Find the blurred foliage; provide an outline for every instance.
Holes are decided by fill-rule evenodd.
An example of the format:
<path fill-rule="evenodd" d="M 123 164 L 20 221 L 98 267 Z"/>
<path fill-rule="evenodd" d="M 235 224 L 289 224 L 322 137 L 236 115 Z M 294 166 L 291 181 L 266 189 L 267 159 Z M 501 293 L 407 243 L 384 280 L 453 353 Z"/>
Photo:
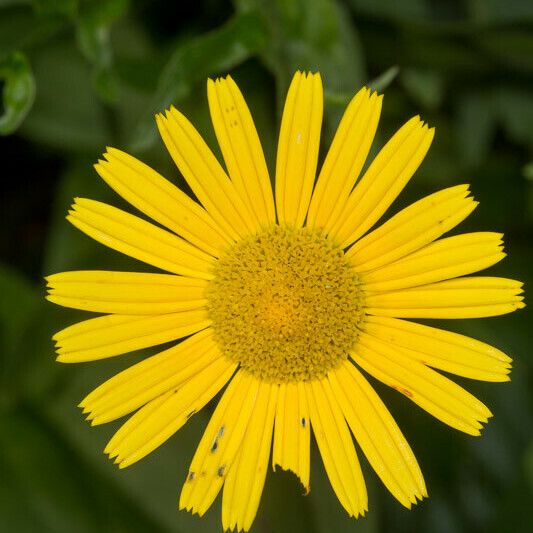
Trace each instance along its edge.
<path fill-rule="evenodd" d="M 329 142 L 347 100 L 364 82 L 387 94 L 375 149 L 405 120 L 418 112 L 437 129 L 436 140 L 426 161 L 395 207 L 445 186 L 467 181 L 482 204 L 463 228 L 505 231 L 509 258 L 491 272 L 531 280 L 533 192 L 533 2 L 526 0 L 402 0 L 253 0 L 180 2 L 120 0 L 0 0 L 0 82 L 3 96 L 0 123 L 4 184 L 1 209 L 2 265 L 0 269 L 0 531 L 26 532 L 118 531 L 199 532 L 219 530 L 220 502 L 202 520 L 175 510 L 179 488 L 209 413 L 201 414 L 141 464 L 120 472 L 99 452 L 113 431 L 109 426 L 89 429 L 75 405 L 93 387 L 143 354 L 72 367 L 55 364 L 50 334 L 85 315 L 44 303 L 42 276 L 59 270 L 85 268 L 141 268 L 73 230 L 63 219 L 73 196 L 87 196 L 121 205 L 121 201 L 96 178 L 91 166 L 108 144 L 128 149 L 183 186 L 156 136 L 152 115 L 172 104 L 184 109 L 217 152 L 207 110 L 205 78 L 230 72 L 242 86 L 254 114 L 271 169 L 284 95 L 295 68 L 321 70 L 326 96 L 324 147 Z M 269 475 L 254 532 L 406 531 L 461 532 L 528 531 L 533 519 L 533 388 L 530 349 L 531 321 L 527 311 L 512 316 L 445 325 L 496 345 L 514 356 L 516 363 L 511 384 L 463 383 L 490 405 L 495 415 L 481 439 L 472 439 L 442 426 L 385 387 L 375 384 L 411 442 L 427 479 L 431 498 L 410 511 L 403 510 L 385 490 L 367 464 L 363 464 L 371 497 L 367 519 L 348 520 L 333 494 L 314 449 L 311 493 L 306 497 L 294 477 L 281 471 Z"/>
<path fill-rule="evenodd" d="M 25 56 L 20 52 L 13 52 L 0 63 L 0 79 L 4 79 L 4 85 L 2 99 L 4 109 L 4 113 L 0 118 L 0 134 L 5 135 L 10 134 L 16 130 L 32 106 L 35 94 L 35 81 L 27 60 Z"/>

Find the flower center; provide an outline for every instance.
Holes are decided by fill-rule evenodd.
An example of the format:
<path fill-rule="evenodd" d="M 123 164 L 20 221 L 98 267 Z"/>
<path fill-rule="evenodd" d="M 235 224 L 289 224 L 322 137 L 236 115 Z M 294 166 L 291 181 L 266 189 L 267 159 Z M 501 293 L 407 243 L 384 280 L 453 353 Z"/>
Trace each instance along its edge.
<path fill-rule="evenodd" d="M 217 262 L 213 278 L 208 291 L 208 308 L 217 341 L 226 356 L 260 379 L 277 383 L 308 380 L 325 376 L 328 371 L 347 358 L 350 350 L 355 344 L 359 324 L 364 313 L 363 298 L 356 273 L 347 261 L 342 250 L 318 232 L 305 228 L 296 229 L 275 226 L 234 244 Z"/>

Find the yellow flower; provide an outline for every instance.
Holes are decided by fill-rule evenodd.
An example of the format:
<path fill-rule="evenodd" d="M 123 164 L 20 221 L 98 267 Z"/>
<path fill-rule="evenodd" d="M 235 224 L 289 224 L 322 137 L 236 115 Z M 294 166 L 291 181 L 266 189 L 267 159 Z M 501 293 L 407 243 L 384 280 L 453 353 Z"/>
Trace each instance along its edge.
<path fill-rule="evenodd" d="M 227 174 L 190 122 L 174 108 L 156 118 L 163 141 L 199 204 L 136 158 L 111 147 L 94 168 L 110 187 L 160 226 L 100 202 L 77 198 L 67 218 L 72 224 L 100 243 L 169 273 L 141 273 L 94 271 L 65 272 L 48 277 L 50 301 L 64 306 L 107 314 L 68 327 L 55 335 L 59 362 L 80 362 L 110 357 L 186 337 L 182 342 L 119 373 L 90 393 L 80 404 L 92 424 L 103 424 L 136 411 L 115 434 L 104 451 L 122 468 L 135 463 L 161 445 L 225 387 L 185 477 L 179 507 L 203 515 L 222 489 L 222 527 L 248 531 L 257 512 L 272 445 L 272 465 L 293 471 L 309 491 L 310 435 L 312 427 L 332 488 L 351 517 L 367 511 L 367 492 L 351 435 L 390 492 L 407 508 L 427 495 L 422 473 L 401 431 L 361 370 L 394 388 L 441 421 L 468 434 L 477 435 L 491 413 L 485 405 L 435 369 L 484 381 L 507 381 L 512 359 L 496 348 L 461 335 L 406 320 L 412 318 L 470 318 L 500 315 L 522 307 L 521 283 L 500 277 L 462 277 L 493 265 L 504 257 L 501 233 L 479 232 L 440 238 L 466 218 L 477 207 L 465 184 L 436 192 L 407 207 L 370 232 L 409 181 L 427 153 L 435 133 L 417 117 L 407 121 L 387 143 L 359 179 L 380 117 L 382 97 L 364 87 L 349 103 L 315 183 L 323 107 L 321 76 L 296 72 L 288 93 L 279 136 L 274 194 L 255 125 L 239 89 L 230 77 L 208 82 L 208 99 L 213 124 L 227 169 Z"/>

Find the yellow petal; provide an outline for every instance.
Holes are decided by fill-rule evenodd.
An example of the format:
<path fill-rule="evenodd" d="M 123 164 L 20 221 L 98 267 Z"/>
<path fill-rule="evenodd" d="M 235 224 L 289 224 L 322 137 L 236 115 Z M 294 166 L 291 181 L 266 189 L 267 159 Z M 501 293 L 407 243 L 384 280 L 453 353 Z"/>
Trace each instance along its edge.
<path fill-rule="evenodd" d="M 378 228 L 357 242 L 347 251 L 347 256 L 358 271 L 368 271 L 387 264 L 408 254 L 433 241 L 454 227 L 466 218 L 478 204 L 470 198 L 466 198 L 469 191 L 467 185 L 460 185 L 445 189 L 421 199 L 398 213 Z"/>
<path fill-rule="evenodd" d="M 381 217 L 403 189 L 423 160 L 433 140 L 434 130 L 429 128 L 420 121 L 419 117 L 414 117 L 399 130 L 381 150 L 347 200 L 336 224 L 330 233 L 331 237 L 340 244 L 343 248 L 348 246 L 367 232 Z"/>
<path fill-rule="evenodd" d="M 180 171 L 197 197 L 205 208 L 222 230 L 234 239 L 252 233 L 258 229 L 257 224 L 252 215 L 249 206 L 245 204 L 219 163 L 200 135 L 185 116 L 172 107 L 164 117 L 161 113 L 155 117 L 160 133 L 167 148 Z"/>
<path fill-rule="evenodd" d="M 104 451 L 122 468 L 130 466 L 150 453 L 166 441 L 188 421 L 192 415 L 200 410 L 218 393 L 231 377 L 237 366 L 224 358 L 219 358 L 193 376 L 175 391 L 162 395 L 163 401 L 154 400 L 156 404 L 155 408 L 149 403 L 135 414 L 119 429 Z M 149 413 L 147 417 L 145 410 Z"/>
<path fill-rule="evenodd" d="M 208 366 L 218 358 L 223 357 L 212 337 L 212 330 L 209 328 L 194 335 L 177 345 L 151 357 L 145 359 L 121 372 L 105 382 L 86 397 L 80 404 L 84 412 L 88 414 L 87 418 L 94 425 L 106 423 L 128 414 L 164 393 L 181 385 Z"/>
<path fill-rule="evenodd" d="M 283 113 L 279 138 L 276 168 L 276 179 L 275 190 L 277 213 L 279 222 L 299 227 L 303 225 L 307 212 L 315 178 L 318 157 L 323 108 L 323 91 L 320 75 L 311 73 L 305 74 L 298 71 L 295 75 L 289 89 Z"/>
<path fill-rule="evenodd" d="M 95 169 L 105 182 L 126 200 L 141 211 L 153 219 L 186 239 L 208 253 L 218 257 L 220 253 L 230 242 L 230 238 L 222 232 L 207 212 L 187 195 L 147 165 L 126 153 L 114 148 L 108 148 L 104 156 L 107 160 L 101 160 L 95 165 Z"/>
<path fill-rule="evenodd" d="M 230 383 L 218 404 L 200 442 L 192 461 L 187 478 L 180 496 L 179 508 L 197 513 L 201 516 L 205 513 L 215 499 L 223 484 L 226 474 L 232 466 L 241 444 L 259 392 L 259 381 L 243 371 L 239 371 Z"/>
<path fill-rule="evenodd" d="M 213 81 L 208 79 L 208 97 L 211 116 L 216 135 L 230 176 L 235 187 L 243 200 L 250 208 L 254 217 L 259 225 L 264 227 L 275 223 L 275 210 L 271 183 L 262 148 L 251 114 L 239 89 L 231 77 L 227 76 Z"/>
<path fill-rule="evenodd" d="M 95 240 L 113 249 L 149 264 L 173 273 L 206 279 L 212 279 L 211 271 L 214 259 L 210 256 L 182 239 L 139 218 L 114 207 L 95 201 L 81 198 L 77 198 L 67 218 L 72 224 Z"/>
<path fill-rule="evenodd" d="M 133 433 L 143 424 L 150 420 L 152 414 L 156 412 L 158 408 L 166 402 L 166 400 L 172 396 L 175 393 L 171 390 L 154 399 L 139 410 L 125 422 L 113 436 L 105 447 L 104 452 L 112 457 L 118 457 L 114 450 L 120 447 L 121 443 L 127 438 L 129 434 Z M 119 460 L 114 463 L 118 464 Z"/>
<path fill-rule="evenodd" d="M 194 334 L 189 338 L 172 347 L 168 350 L 144 359 L 140 362 L 127 368 L 123 371 L 108 380 L 95 389 L 82 400 L 78 406 L 86 412 L 92 410 L 93 406 L 106 396 L 114 393 L 114 390 L 127 384 L 130 380 L 135 381 L 142 377 L 145 372 L 149 373 L 168 364 L 172 365 L 175 357 L 186 357 L 181 354 L 195 353 L 197 349 L 202 347 L 205 342 L 210 343 L 213 336 L 213 328 L 206 328 L 206 329 Z"/>
<path fill-rule="evenodd" d="M 383 97 L 366 88 L 362 88 L 352 99 L 343 116 L 321 170 L 312 196 L 307 219 L 307 225 L 314 228 L 322 228 L 329 232 L 335 225 L 342 209 L 363 167 L 374 138 L 380 115 Z"/>
<path fill-rule="evenodd" d="M 272 459 L 272 465 L 275 470 L 277 464 L 283 469 L 292 471 L 296 474 L 307 492 L 309 491 L 310 463 L 310 430 L 309 413 L 304 385 L 302 382 L 294 383 L 289 383 L 280 384 L 277 401 Z"/>
<path fill-rule="evenodd" d="M 351 355 L 355 362 L 376 378 L 397 390 L 431 414 L 446 424 L 471 435 L 479 435 L 482 427 L 481 422 L 486 422 L 492 415 L 488 408 L 481 402 L 461 387 L 428 367 L 406 356 L 402 348 L 395 346 L 391 346 L 361 332 L 356 348 Z"/>
<path fill-rule="evenodd" d="M 330 483 L 340 502 L 350 516 L 364 515 L 368 505 L 366 488 L 349 429 L 335 397 L 335 393 L 327 379 L 305 382 L 312 427 Z"/>
<path fill-rule="evenodd" d="M 57 304 L 78 309 L 103 313 L 132 314 L 163 314 L 205 307 L 206 301 L 205 293 L 207 282 L 201 279 L 173 275 L 106 271 L 73 271 L 55 274 L 47 277 L 49 293 L 47 299 Z"/>
<path fill-rule="evenodd" d="M 366 297 L 367 313 L 372 315 L 411 318 L 468 318 L 494 316 L 511 312 L 517 309 L 524 307 L 522 294 L 522 283 L 517 281 L 504 278 L 488 277 L 467 277 L 438 282 L 418 287 L 381 293 L 368 293 Z"/>
<path fill-rule="evenodd" d="M 390 413 L 374 390 L 352 363 L 347 361 L 329 375 L 330 382 L 343 413 L 358 443 L 372 466 L 390 492 L 407 508 L 427 495 L 423 476 L 412 451 Z"/>
<path fill-rule="evenodd" d="M 487 381 L 508 381 L 512 359 L 496 348 L 466 336 L 432 327 L 394 318 L 367 316 L 365 320 L 364 331 L 384 342 L 404 348 L 404 354 L 432 367 L 469 378 Z"/>
<path fill-rule="evenodd" d="M 55 334 L 53 338 L 56 342 L 58 356 L 56 361 L 68 363 L 88 361 L 106 358 L 153 346 L 184 337 L 208 327 L 210 323 L 205 310 L 194 310 L 170 314 L 150 316 L 126 315 L 106 315 L 80 322 L 66 328 Z"/>
<path fill-rule="evenodd" d="M 423 285 L 470 274 L 489 267 L 504 258 L 506 254 L 502 250 L 502 234 L 486 232 L 479 232 L 454 236 L 436 241 L 401 259 L 371 271 L 359 274 L 359 278 L 367 291 L 385 291 L 401 289 Z"/>
<path fill-rule="evenodd" d="M 234 463 L 229 470 L 224 485 L 222 505 L 222 523 L 225 530 L 249 531 L 257 512 L 265 481 L 271 445 L 278 387 L 264 382 L 260 384 L 256 402 L 250 417 L 248 427 Z M 225 475 L 225 469 L 218 474 Z"/>

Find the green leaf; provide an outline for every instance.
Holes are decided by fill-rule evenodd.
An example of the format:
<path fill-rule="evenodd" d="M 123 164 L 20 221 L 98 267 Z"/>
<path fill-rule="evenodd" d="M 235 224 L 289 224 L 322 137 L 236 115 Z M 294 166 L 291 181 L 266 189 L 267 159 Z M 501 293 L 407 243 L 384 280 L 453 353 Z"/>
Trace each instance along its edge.
<path fill-rule="evenodd" d="M 77 27 L 77 38 L 80 49 L 85 56 L 94 66 L 93 77 L 93 82 L 96 92 L 105 102 L 114 103 L 118 100 L 119 96 L 118 80 L 113 69 L 113 55 L 110 40 L 110 31 L 112 23 L 124 15 L 129 4 L 128 0 L 101 0 L 83 5 L 78 18 Z"/>
<path fill-rule="evenodd" d="M 2 482 L 0 492 L 0 512 L 5 530 L 19 533 L 37 531 L 41 533 L 90 533 L 100 530 L 112 533 L 123 533 L 148 531 L 158 533 L 163 531 L 149 516 L 129 501 L 107 480 L 90 469 L 87 465 L 35 409 L 25 406 L 12 413 L 0 413 L 0 445 L 2 449 Z"/>
<path fill-rule="evenodd" d="M 497 118 L 494 110 L 492 106 L 492 101 L 489 95 L 479 92 L 472 92 L 464 95 L 457 100 L 458 108 L 456 130 L 456 137 L 459 149 L 464 161 L 467 165 L 475 166 L 480 164 L 487 156 L 493 137 L 495 131 Z"/>
<path fill-rule="evenodd" d="M 79 0 L 30 0 L 35 10 L 38 14 L 47 16 L 54 15 L 60 15 L 70 17 L 74 17 L 78 9 L 79 4 Z"/>
<path fill-rule="evenodd" d="M 41 46 L 62 29 L 63 29 L 68 21 L 65 17 L 55 16 L 43 16 L 36 14 L 27 1 L 22 0 L 19 2 L 10 2 L 6 5 L 0 7 L 0 60 L 4 59 L 10 54 L 18 50 L 29 53 L 30 49 L 37 46 Z"/>
<path fill-rule="evenodd" d="M 430 70 L 425 70 L 412 68 L 406 69 L 402 72 L 401 80 L 403 85 L 407 91 L 419 104 L 428 109 L 434 109 L 439 107 L 444 97 L 444 81 L 442 76 L 437 72 Z"/>
<path fill-rule="evenodd" d="M 95 149 L 99 151 L 110 141 L 110 129 L 102 106 L 92 90 L 91 69 L 75 46 L 71 38 L 55 39 L 55 41 L 33 52 L 32 63 L 38 86 L 34 107 L 19 132 L 31 140 L 63 151 L 70 150 L 94 153 Z"/>
<path fill-rule="evenodd" d="M 478 165 L 487 157 L 497 125 L 501 125 L 507 136 L 513 142 L 527 146 L 533 147 L 533 130 L 530 126 L 533 122 L 533 94 L 529 89 L 510 86 L 497 86 L 466 93 L 459 100 L 457 134 L 460 148 L 466 164 Z"/>
<path fill-rule="evenodd" d="M 32 283 L 15 270 L 0 264 L 0 292 L 3 296 L 0 300 L 0 408 L 17 404 L 21 398 L 40 397 L 54 386 L 62 369 L 53 362 L 53 345 L 51 336 L 55 329 L 59 329 L 57 319 L 60 313 L 55 313 L 52 305 L 44 300 L 44 280 L 38 285 Z"/>
<path fill-rule="evenodd" d="M 382 0 L 378 2 L 371 0 L 350 0 L 349 2 L 353 9 L 357 14 L 361 14 L 388 19 L 396 21 L 405 21 L 412 22 L 416 20 L 424 20 L 428 19 L 431 12 L 424 0 L 403 0 L 399 6 L 397 0 Z"/>
<path fill-rule="evenodd" d="M 382 92 L 393 82 L 400 72 L 400 68 L 396 65 L 394 65 L 381 74 L 376 78 L 372 80 L 368 83 L 368 87 L 378 92 Z"/>
<path fill-rule="evenodd" d="M 494 100 L 494 106 L 498 113 L 501 122 L 508 135 L 514 142 L 528 146 L 533 148 L 533 129 L 531 126 L 533 123 L 533 92 L 529 88 L 505 87 L 506 86 L 496 89 Z"/>
<path fill-rule="evenodd" d="M 475 20 L 487 24 L 508 24 L 514 22 L 522 23 L 533 20 L 533 3 L 522 0 L 472 0 L 468 2 L 469 10 Z"/>
<path fill-rule="evenodd" d="M 115 194 L 98 176 L 92 167 L 94 160 L 87 158 L 79 158 L 72 163 L 61 177 L 52 209 L 52 215 L 43 265 L 44 276 L 67 270 L 98 268 L 112 269 L 118 267 L 117 262 L 123 261 L 127 271 L 138 268 L 139 264 L 123 255 L 112 251 L 84 235 L 67 221 L 65 217 L 75 197 L 84 197 L 93 198 L 121 206 Z"/>
<path fill-rule="evenodd" d="M 0 343 L 0 349 L 3 354 L 10 352 L 18 337 L 24 329 L 29 319 L 39 300 L 38 293 L 33 285 L 16 270 L 7 266 L 0 264 L 0 293 L 2 296 L 0 299 L 0 324 L 1 330 Z"/>
<path fill-rule="evenodd" d="M 189 94 L 196 83 L 204 81 L 207 76 L 226 72 L 262 50 L 266 44 L 266 35 L 262 20 L 255 12 L 236 16 L 223 26 L 210 33 L 185 41 L 174 50 L 159 79 L 157 89 L 148 110 L 142 119 L 132 140 L 133 150 L 147 149 L 155 139 L 155 128 L 153 114 L 163 110 L 183 99 Z"/>
<path fill-rule="evenodd" d="M 326 110 L 325 137 L 331 138 L 336 127 L 342 111 L 339 107 L 339 103 L 349 99 L 361 86 L 366 78 L 362 53 L 358 35 L 348 11 L 344 5 L 334 0 L 296 0 L 289 2 L 282 0 L 267 2 L 259 0 L 235 0 L 237 7 L 241 12 L 260 11 L 269 33 L 269 46 L 265 48 L 261 56 L 268 68 L 274 73 L 277 83 L 278 114 L 280 114 L 289 84 L 296 70 L 320 71 L 323 80 L 326 102 L 335 104 Z"/>
<path fill-rule="evenodd" d="M 526 450 L 524 461 L 524 469 L 527 481 L 528 482 L 530 491 L 533 492 L 533 439 L 529 444 Z"/>
<path fill-rule="evenodd" d="M 528 163 L 523 167 L 523 173 L 524 177 L 529 180 L 533 180 L 533 161 L 532 161 Z"/>
<path fill-rule="evenodd" d="M 0 63 L 0 80 L 4 80 L 3 95 L 3 102 L 4 112 L 0 119 L 0 135 L 6 135 L 13 133 L 20 125 L 33 105 L 35 94 L 35 82 L 33 74 L 26 56 L 20 52 L 14 52 Z"/>
<path fill-rule="evenodd" d="M 363 61 L 357 34 L 348 13 L 342 5 L 332 0 L 300 0 L 289 2 L 278 0 L 268 3 L 257 0 L 237 0 L 236 4 L 241 11 L 260 10 L 270 33 L 270 46 L 264 49 L 262 56 L 278 78 L 283 95 L 296 69 L 305 70 L 320 71 L 326 88 L 332 92 L 354 91 L 362 84 L 364 77 Z"/>
<path fill-rule="evenodd" d="M 475 40 L 478 46 L 490 54 L 499 61 L 501 65 L 507 68 L 511 67 L 517 70 L 529 73 L 533 72 L 533 36 L 531 31 L 512 29 L 494 30 L 483 32 L 476 36 Z"/>
<path fill-rule="evenodd" d="M 25 336 L 29 334 L 30 323 L 35 319 L 41 301 L 40 294 L 30 282 L 15 270 L 4 265 L 0 265 L 0 309 L 0 406 L 11 403 L 14 399 L 11 391 L 16 387 L 22 364 L 20 359 L 24 359 L 24 355 L 20 353 Z"/>

